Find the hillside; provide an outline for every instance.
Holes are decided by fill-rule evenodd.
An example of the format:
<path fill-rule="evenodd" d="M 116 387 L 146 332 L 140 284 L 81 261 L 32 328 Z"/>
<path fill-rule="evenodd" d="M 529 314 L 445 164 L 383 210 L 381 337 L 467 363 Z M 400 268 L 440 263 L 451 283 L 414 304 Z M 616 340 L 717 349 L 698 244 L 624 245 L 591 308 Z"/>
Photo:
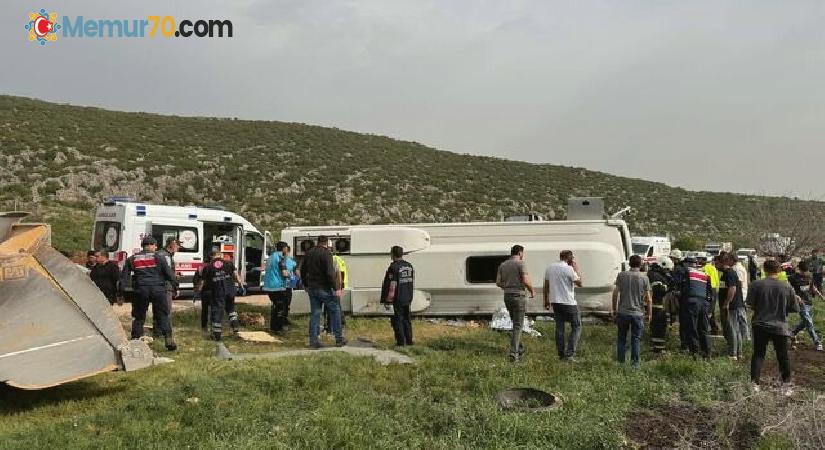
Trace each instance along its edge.
<path fill-rule="evenodd" d="M 436 221 L 496 220 L 512 213 L 535 211 L 556 218 L 563 218 L 567 197 L 583 195 L 604 196 L 610 212 L 627 205 L 635 209 L 627 218 L 635 234 L 672 233 L 677 236 L 741 240 L 751 226 L 750 218 L 778 199 L 722 193 L 692 192 L 656 183 L 563 166 L 544 165 L 456 154 L 390 138 L 294 123 L 182 117 L 108 111 L 96 108 L 61 105 L 18 97 L 0 96 L 0 210 L 10 210 L 16 202 L 21 209 L 35 211 L 39 219 L 52 222 L 56 246 L 66 251 L 87 248 L 94 204 L 109 195 L 129 195 L 147 202 L 175 204 L 222 204 L 275 233 L 286 224 L 371 223 Z"/>

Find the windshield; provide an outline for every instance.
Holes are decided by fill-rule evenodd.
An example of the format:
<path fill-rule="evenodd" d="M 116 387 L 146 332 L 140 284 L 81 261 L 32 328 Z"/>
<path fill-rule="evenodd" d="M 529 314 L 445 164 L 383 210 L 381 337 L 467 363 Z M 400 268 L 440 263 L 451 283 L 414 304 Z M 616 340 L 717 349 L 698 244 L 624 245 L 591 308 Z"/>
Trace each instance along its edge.
<path fill-rule="evenodd" d="M 118 222 L 106 221 L 102 221 L 95 224 L 93 244 L 93 248 L 96 250 L 108 252 L 114 252 L 119 250 L 120 238 L 121 224 Z"/>
<path fill-rule="evenodd" d="M 642 256 L 646 256 L 649 248 L 650 246 L 647 244 L 632 243 L 632 248 L 633 254 Z"/>

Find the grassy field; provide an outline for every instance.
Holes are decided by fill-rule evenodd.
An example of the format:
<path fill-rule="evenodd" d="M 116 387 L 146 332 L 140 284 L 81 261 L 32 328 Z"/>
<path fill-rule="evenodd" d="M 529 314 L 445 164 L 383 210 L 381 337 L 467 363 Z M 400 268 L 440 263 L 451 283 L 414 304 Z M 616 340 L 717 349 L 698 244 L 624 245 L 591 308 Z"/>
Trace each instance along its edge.
<path fill-rule="evenodd" d="M 177 362 L 133 373 L 109 373 L 51 389 L 31 392 L 0 388 L 0 448 L 520 448 L 614 448 L 632 445 L 626 436 L 627 421 L 640 412 L 681 404 L 712 412 L 716 406 L 735 400 L 747 384 L 747 365 L 718 358 L 702 363 L 677 354 L 652 361 L 645 348 L 641 370 L 636 371 L 613 362 L 614 326 L 585 324 L 578 363 L 558 362 L 550 342 L 553 322 L 538 322 L 542 338 L 526 338 L 527 360 L 516 366 L 506 360 L 507 335 L 482 328 L 458 328 L 416 320 L 417 345 L 402 350 L 418 362 L 413 366 L 381 366 L 369 358 L 359 358 L 337 353 L 271 360 L 221 361 L 214 358 L 215 345 L 202 338 L 195 309 L 176 315 L 180 350 L 172 356 Z M 533 387 L 559 394 L 565 402 L 560 410 L 541 414 L 502 412 L 494 401 L 495 393 L 509 387 Z M 387 319 L 348 319 L 348 338 L 365 337 L 386 348 L 392 345 L 392 336 Z M 285 344 L 254 344 L 227 339 L 227 345 L 232 352 L 262 351 L 305 346 L 306 318 L 296 318 L 297 326 L 287 335 Z M 751 442 L 768 448 L 789 443 L 778 433 L 767 433 Z M 724 435 L 712 437 L 721 447 L 737 446 Z M 262 307 L 242 306 L 242 310 L 266 312 Z M 814 396 L 815 389 L 802 395 Z"/>

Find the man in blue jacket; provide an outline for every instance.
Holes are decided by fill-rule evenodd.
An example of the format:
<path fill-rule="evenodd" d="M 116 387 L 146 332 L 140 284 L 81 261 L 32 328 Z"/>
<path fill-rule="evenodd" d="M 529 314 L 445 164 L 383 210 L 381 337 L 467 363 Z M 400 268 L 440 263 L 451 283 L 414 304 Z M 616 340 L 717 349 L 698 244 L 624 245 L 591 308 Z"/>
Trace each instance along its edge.
<path fill-rule="evenodd" d="M 282 334 L 287 331 L 289 322 L 288 317 L 292 296 L 292 292 L 300 273 L 296 268 L 297 264 L 293 258 L 289 256 L 290 248 L 287 243 L 281 241 L 276 244 L 276 251 L 270 255 L 265 272 L 263 290 L 267 292 L 272 303 L 270 323 L 270 330 L 276 334 Z"/>

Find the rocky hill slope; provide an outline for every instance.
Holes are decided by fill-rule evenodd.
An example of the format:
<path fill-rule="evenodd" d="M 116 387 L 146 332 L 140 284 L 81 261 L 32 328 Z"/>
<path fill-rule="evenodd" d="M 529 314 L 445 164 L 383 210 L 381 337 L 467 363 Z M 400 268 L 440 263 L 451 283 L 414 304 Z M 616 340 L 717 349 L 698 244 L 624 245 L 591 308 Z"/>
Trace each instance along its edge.
<path fill-rule="evenodd" d="M 275 232 L 287 224 L 371 223 L 491 220 L 529 210 L 562 219 L 569 196 L 604 196 L 610 212 L 629 204 L 634 210 L 627 218 L 635 235 L 671 233 L 677 235 L 740 241 L 752 225 L 751 219 L 777 198 L 722 193 L 692 192 L 658 183 L 609 175 L 579 168 L 536 164 L 444 152 L 413 142 L 296 123 L 167 116 L 142 113 L 128 113 L 57 104 L 11 96 L 0 96 L 0 210 L 17 207 L 35 212 L 38 218 L 52 223 L 57 247 L 66 250 L 87 248 L 94 204 L 110 195 L 129 195 L 147 202 L 174 204 L 220 204 Z"/>

